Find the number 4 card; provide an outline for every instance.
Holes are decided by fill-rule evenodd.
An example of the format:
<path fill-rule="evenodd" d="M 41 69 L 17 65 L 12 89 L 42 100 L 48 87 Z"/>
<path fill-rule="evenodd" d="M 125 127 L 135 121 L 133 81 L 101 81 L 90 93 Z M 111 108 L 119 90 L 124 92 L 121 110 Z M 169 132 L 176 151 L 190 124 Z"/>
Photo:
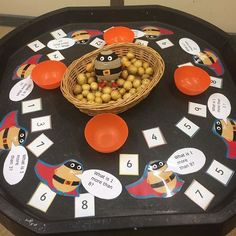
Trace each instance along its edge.
<path fill-rule="evenodd" d="M 165 144 L 166 144 L 166 141 L 159 127 L 155 127 L 157 128 L 147 129 L 149 130 L 144 130 L 142 131 L 145 139 L 149 148 L 151 148 Z"/>

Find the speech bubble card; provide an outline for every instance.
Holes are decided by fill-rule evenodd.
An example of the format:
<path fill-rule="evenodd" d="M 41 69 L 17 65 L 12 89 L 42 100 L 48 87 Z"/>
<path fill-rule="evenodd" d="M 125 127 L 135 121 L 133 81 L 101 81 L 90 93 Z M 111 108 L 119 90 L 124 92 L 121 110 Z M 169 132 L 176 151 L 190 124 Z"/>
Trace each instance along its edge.
<path fill-rule="evenodd" d="M 26 98 L 32 91 L 34 87 L 34 84 L 30 76 L 25 79 L 20 81 L 13 86 L 9 94 L 9 99 L 12 101 L 20 101 Z"/>
<path fill-rule="evenodd" d="M 122 186 L 120 182 L 116 177 L 109 173 L 98 169 L 92 169 L 83 172 L 82 176 L 79 177 L 82 179 L 82 184 L 85 189 L 91 194 L 99 198 L 108 200 L 116 198 L 121 194 L 122 190 Z"/>
<path fill-rule="evenodd" d="M 60 39 L 55 39 L 48 42 L 47 47 L 53 50 L 62 50 L 72 47 L 75 43 L 75 41 L 73 39 L 69 38 L 58 38 Z"/>
<path fill-rule="evenodd" d="M 179 44 L 182 49 L 186 52 L 192 55 L 196 55 L 197 54 L 200 52 L 200 48 L 196 42 L 191 39 L 187 38 L 182 38 L 179 40 Z"/>
<path fill-rule="evenodd" d="M 168 158 L 167 163 L 169 168 L 174 172 L 182 175 L 189 174 L 199 171 L 205 164 L 206 160 L 206 158 L 203 152 L 198 149 L 194 148 L 182 148 L 184 149 L 180 149 L 175 152 Z"/>
<path fill-rule="evenodd" d="M 220 93 L 215 93 L 211 95 L 208 100 L 207 105 L 210 112 L 214 117 L 218 119 L 223 119 L 227 124 L 227 117 L 230 115 L 231 111 L 231 106 L 230 102 L 227 97 Z"/>
<path fill-rule="evenodd" d="M 3 175 L 7 183 L 11 185 L 14 185 L 20 182 L 23 178 L 26 172 L 28 164 L 28 154 L 26 149 L 22 146 L 14 146 L 13 142 L 12 144 L 12 148 L 7 157 L 5 160 L 3 168 Z"/>

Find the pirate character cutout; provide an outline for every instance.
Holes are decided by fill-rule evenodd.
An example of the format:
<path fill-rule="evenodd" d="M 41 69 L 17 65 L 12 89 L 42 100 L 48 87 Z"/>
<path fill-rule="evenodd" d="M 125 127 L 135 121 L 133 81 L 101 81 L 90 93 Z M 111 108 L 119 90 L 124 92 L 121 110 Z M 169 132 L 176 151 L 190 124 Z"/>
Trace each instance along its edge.
<path fill-rule="evenodd" d="M 27 135 L 27 132 L 25 128 L 19 126 L 17 120 L 17 111 L 15 111 L 8 113 L 5 117 L 1 122 L 0 125 L 0 150 L 10 150 L 12 147 L 12 143 L 15 146 L 21 145 L 25 143 Z"/>
<path fill-rule="evenodd" d="M 236 121 L 232 119 L 227 119 L 227 122 L 223 120 L 216 120 L 213 126 L 213 133 L 221 138 L 225 143 L 227 147 L 227 155 L 226 153 L 227 158 L 234 159 L 236 159 Z"/>
<path fill-rule="evenodd" d="M 173 31 L 166 29 L 154 26 L 145 26 L 140 29 L 145 33 L 145 37 L 148 39 L 153 39 L 153 40 L 157 39 L 161 36 L 164 35 L 168 35 L 173 34 Z"/>
<path fill-rule="evenodd" d="M 60 195 L 75 197 L 79 197 L 79 188 L 81 183 L 81 179 L 80 176 L 82 175 L 83 171 L 83 167 L 81 163 L 75 160 L 71 159 L 71 160 L 66 161 L 58 165 L 50 165 L 42 161 L 41 160 L 37 162 L 35 167 L 35 171 L 38 177 L 43 183 L 47 184 L 50 189 Z"/>
<path fill-rule="evenodd" d="M 17 79 L 24 79 L 30 76 L 32 72 L 35 67 L 39 62 L 39 61 L 42 56 L 41 54 L 38 54 L 33 56 L 28 59 L 15 69 L 12 79 L 14 80 Z"/>
<path fill-rule="evenodd" d="M 167 165 L 164 161 L 157 160 L 153 161 L 152 161 L 147 164 L 144 170 L 143 176 L 137 181 L 125 187 L 128 190 L 129 194 L 135 198 L 141 199 L 154 198 L 166 198 L 174 196 L 176 193 L 180 191 L 184 182 L 184 181 L 180 179 L 177 175 L 170 170 L 167 170 L 168 166 Z"/>
<path fill-rule="evenodd" d="M 212 51 L 208 49 L 204 49 L 206 50 L 200 52 L 196 55 L 193 56 L 194 62 L 196 64 L 201 66 L 205 66 L 209 68 L 214 71 L 217 76 L 220 76 L 224 74 L 224 68 L 222 63 L 217 55 Z"/>

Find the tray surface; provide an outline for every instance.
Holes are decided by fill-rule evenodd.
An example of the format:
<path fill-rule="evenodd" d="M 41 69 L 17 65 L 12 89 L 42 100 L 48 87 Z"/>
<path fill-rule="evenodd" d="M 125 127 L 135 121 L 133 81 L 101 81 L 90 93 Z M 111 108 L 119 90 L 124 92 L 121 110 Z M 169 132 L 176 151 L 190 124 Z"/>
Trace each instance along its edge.
<path fill-rule="evenodd" d="M 1 92 L 0 114 L 2 119 L 12 111 L 17 111 L 17 118 L 19 126 L 24 127 L 28 132 L 28 137 L 23 145 L 28 153 L 28 167 L 22 180 L 18 183 L 12 185 L 7 182 L 2 171 L 0 173 L 0 192 L 2 200 L 0 206 L 1 212 L 15 221 L 36 232 L 63 232 L 119 228 L 180 224 L 181 220 L 186 220 L 184 224 L 214 223 L 223 222 L 235 215 L 235 192 L 236 177 L 234 173 L 236 166 L 236 156 L 228 158 L 230 151 L 235 152 L 235 145 L 229 150 L 224 140 L 215 134 L 212 130 L 216 119 L 207 108 L 206 118 L 188 113 L 189 102 L 201 104 L 207 106 L 208 100 L 211 95 L 217 93 L 227 97 L 231 105 L 231 111 L 228 118 L 236 121 L 236 100 L 235 71 L 232 66 L 235 55 L 235 50 L 231 51 L 231 58 L 229 58 L 231 46 L 227 35 L 214 27 L 182 13 L 158 7 L 136 8 L 131 7 L 126 10 L 131 14 L 126 17 L 118 18 L 126 12 L 115 8 L 110 11 L 117 12 L 117 19 L 111 22 L 107 7 L 90 10 L 70 8 L 54 12 L 33 21 L 28 25 L 21 27 L 3 39 L 0 46 L 0 54 L 4 59 L 5 63 L 0 68 L 1 78 L 0 82 Z M 84 137 L 84 128 L 90 117 L 82 113 L 66 100 L 59 90 L 43 90 L 35 85 L 32 92 L 23 101 L 41 98 L 42 107 L 40 111 L 22 114 L 22 101 L 10 101 L 9 93 L 14 85 L 21 79 L 14 79 L 16 68 L 32 56 L 40 54 L 39 61 L 48 60 L 47 54 L 56 51 L 47 47 L 47 43 L 55 38 L 49 33 L 62 29 L 69 38 L 71 32 L 84 29 L 91 29 L 102 32 L 111 27 L 120 25 L 141 31 L 144 26 L 153 26 L 172 31 L 173 34 L 161 34 L 157 39 L 151 39 L 144 36 L 138 39 L 145 41 L 162 56 L 165 62 L 165 70 L 163 78 L 146 99 L 134 107 L 119 115 L 126 121 L 129 128 L 129 136 L 124 146 L 114 153 L 108 154 L 99 153 L 90 148 Z M 42 181 L 35 172 L 36 163 L 40 161 L 56 166 L 70 159 L 74 159 L 82 163 L 84 170 L 97 169 L 105 171 L 116 177 L 121 183 L 123 188 L 121 194 L 117 198 L 108 200 L 95 197 L 94 203 L 95 215 L 87 218 L 75 217 L 75 197 L 56 194 L 48 208 L 43 211 L 31 206 L 29 202 Z M 163 196 L 154 198 L 138 199 L 131 196 L 125 187 L 141 178 L 146 165 L 151 161 L 158 160 L 166 162 L 174 152 L 184 148 L 196 148 L 205 154 L 206 161 L 202 168 L 196 172 L 177 176 L 184 181 L 182 188 L 174 196 L 167 198 Z M 217 55 L 221 62 L 224 70 L 220 75 L 211 67 L 197 65 L 208 73 L 214 79 L 223 85 L 210 86 L 207 91 L 200 95 L 191 97 L 180 93 L 174 85 L 174 72 L 178 65 L 190 62 L 195 65 L 193 55 L 186 52 L 180 46 L 178 41 L 182 38 L 188 38 L 196 42 L 200 49 L 212 51 Z M 60 51 L 64 58 L 62 62 L 68 65 L 76 59 L 97 48 L 89 44 L 96 38 L 103 39 L 101 34 L 93 36 L 86 44 L 76 44 L 66 49 Z M 139 170 L 139 175 L 119 175 L 119 154 L 138 154 Z M 206 199 L 202 192 L 196 193 L 198 189 L 190 195 L 199 194 L 204 200 L 205 211 L 186 195 L 186 189 L 198 182 L 214 195 L 212 200 Z M 142 131 L 158 127 L 166 141 L 162 145 L 149 148 Z M 54 143 L 44 152 L 38 156 L 30 150 L 29 145 L 42 133 Z M 217 177 L 213 178 L 207 171 L 212 164 L 214 160 L 227 167 L 228 178 L 223 185 Z M 50 115 L 51 123 L 51 129 L 32 132 L 31 119 Z M 185 117 L 200 128 L 190 137 L 176 126 Z M 191 30 L 179 26 L 183 17 L 192 22 L 200 22 L 197 29 L 195 24 Z M 37 40 L 46 45 L 40 50 L 35 52 L 26 45 Z M 0 167 L 3 171 L 4 164 L 10 150 L 0 151 Z M 196 31 L 201 30 L 205 27 L 209 27 L 209 37 L 199 35 Z M 168 20 L 163 16 L 165 12 L 169 14 L 177 14 L 180 18 Z M 88 192 L 81 184 L 79 188 L 80 196 L 85 196 L 85 201 L 89 201 L 84 194 Z M 107 18 L 97 18 L 96 14 L 108 14 Z M 165 48 L 161 48 L 156 41 L 169 39 L 161 44 Z M 43 29 L 38 27 L 43 25 L 48 20 L 48 25 Z M 146 18 L 141 14 L 144 8 L 147 13 Z M 65 14 L 65 24 L 61 19 Z M 140 12 L 140 17 L 134 12 Z M 29 29 L 35 29 L 32 34 Z M 188 216 L 195 217 L 190 220 Z M 42 206 L 38 201 L 37 206 Z M 149 216 L 147 221 L 144 216 Z M 19 42 L 15 41 L 18 36 Z M 217 40 L 214 35 L 218 35 Z"/>

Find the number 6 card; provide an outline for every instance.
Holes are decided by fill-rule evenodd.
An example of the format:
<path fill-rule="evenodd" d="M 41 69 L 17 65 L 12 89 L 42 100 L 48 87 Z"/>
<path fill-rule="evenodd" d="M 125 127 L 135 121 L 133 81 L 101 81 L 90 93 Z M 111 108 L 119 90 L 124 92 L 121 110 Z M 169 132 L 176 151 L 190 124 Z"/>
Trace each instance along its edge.
<path fill-rule="evenodd" d="M 120 154 L 119 161 L 120 165 L 119 166 L 119 175 L 139 175 L 139 158 L 138 154 Z"/>
<path fill-rule="evenodd" d="M 30 200 L 29 199 L 28 205 L 32 206 L 33 207 L 44 212 L 47 212 L 48 209 L 52 203 L 56 195 L 56 193 L 51 190 L 48 186 L 42 183 L 40 183 L 37 188 Z"/>

